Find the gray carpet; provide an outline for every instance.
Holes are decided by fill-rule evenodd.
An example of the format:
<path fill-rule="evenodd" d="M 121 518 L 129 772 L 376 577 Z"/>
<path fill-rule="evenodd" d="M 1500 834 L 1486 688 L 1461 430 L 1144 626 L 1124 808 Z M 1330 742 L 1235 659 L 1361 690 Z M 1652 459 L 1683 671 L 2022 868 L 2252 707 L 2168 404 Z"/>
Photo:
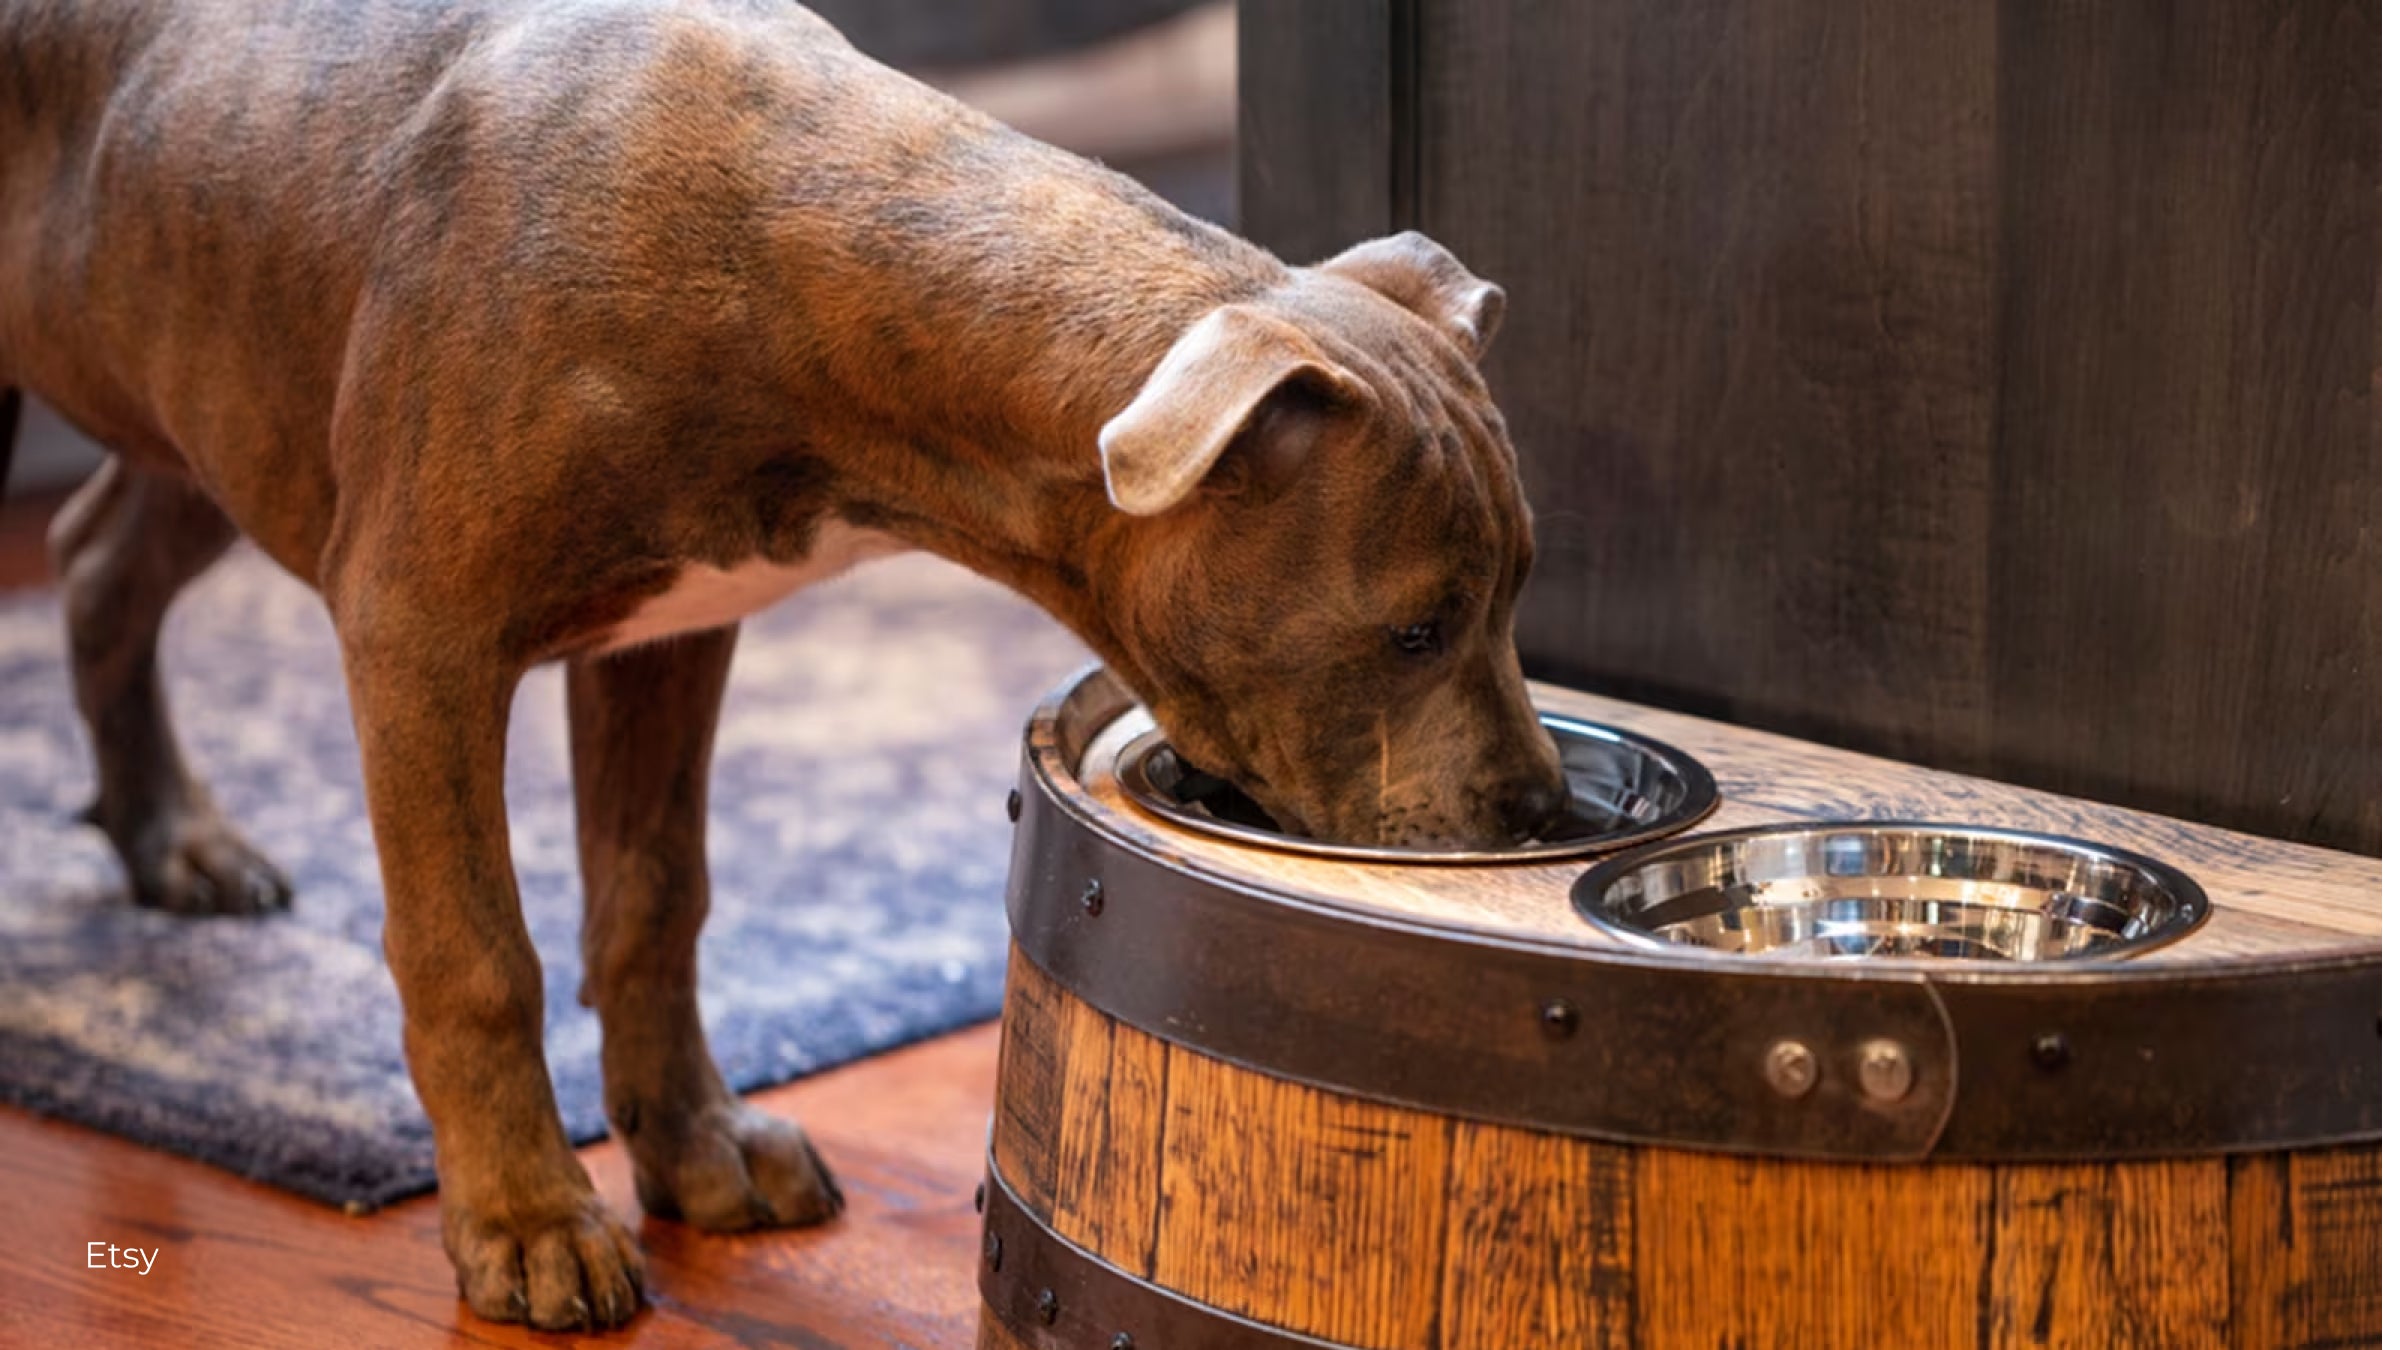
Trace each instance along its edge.
<path fill-rule="evenodd" d="M 264 919 L 182 920 L 132 908 L 104 840 L 72 819 L 92 794 L 91 765 L 69 689 L 54 595 L 0 596 L 0 1099 L 104 1129 L 335 1204 L 377 1205 L 431 1185 L 430 1134 L 400 1060 L 397 997 L 380 958 L 381 892 L 332 634 L 317 598 L 254 553 L 239 552 L 193 587 L 171 617 L 161 660 L 191 759 L 231 816 L 295 881 L 295 911 Z M 1010 836 L 1003 810 L 1023 721 L 1041 694 L 1085 657 L 1079 645 L 1027 603 L 943 563 L 903 557 L 804 593 L 746 624 L 718 743 L 711 820 L 715 901 L 702 953 L 703 1011 L 726 1076 L 740 1089 L 777 1083 L 991 1016 L 998 1008 L 1006 932 L 1001 898 Z M 547 983 L 549 1057 L 563 1112 L 578 1142 L 603 1135 L 595 1018 L 575 1003 L 579 909 L 560 671 L 535 671 L 518 694 L 507 773 L 516 864 Z"/>

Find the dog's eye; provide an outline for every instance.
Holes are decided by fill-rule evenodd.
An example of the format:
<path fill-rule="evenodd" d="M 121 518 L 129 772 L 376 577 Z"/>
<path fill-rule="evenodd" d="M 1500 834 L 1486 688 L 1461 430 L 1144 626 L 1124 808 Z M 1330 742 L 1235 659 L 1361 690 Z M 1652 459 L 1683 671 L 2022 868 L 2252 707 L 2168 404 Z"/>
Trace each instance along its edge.
<path fill-rule="evenodd" d="M 1393 645 L 1403 655 L 1422 658 L 1438 655 L 1443 649 L 1443 641 L 1439 621 L 1426 621 L 1388 630 Z"/>

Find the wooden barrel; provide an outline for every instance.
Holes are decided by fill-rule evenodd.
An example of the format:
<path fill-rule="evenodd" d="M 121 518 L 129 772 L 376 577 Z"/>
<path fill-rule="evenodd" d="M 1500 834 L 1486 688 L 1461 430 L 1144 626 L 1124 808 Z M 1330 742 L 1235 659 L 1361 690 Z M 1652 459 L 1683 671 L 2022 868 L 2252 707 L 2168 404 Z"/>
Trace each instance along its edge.
<path fill-rule="evenodd" d="M 1009 905 L 1014 941 L 984 1216 L 982 1350 L 1221 1350 L 1626 1347 L 2370 1346 L 2380 1339 L 2379 862 L 1940 773 L 1551 688 L 1538 703 L 1681 747 L 1713 770 L 1724 799 L 1709 831 L 1805 820 L 1944 820 L 2070 836 L 2165 859 L 2206 889 L 2214 910 L 2195 933 L 2117 960 L 2016 964 L 1914 960 L 1796 965 L 1645 949 L 1590 923 L 1568 898 L 1591 859 L 1468 868 L 1330 860 L 1243 846 L 1183 829 L 1127 801 L 1112 766 L 1148 719 L 1105 673 L 1092 672 L 1053 696 L 1030 725 Z M 1809 1051 L 1805 1085 L 1772 1063 L 1793 1044 Z"/>

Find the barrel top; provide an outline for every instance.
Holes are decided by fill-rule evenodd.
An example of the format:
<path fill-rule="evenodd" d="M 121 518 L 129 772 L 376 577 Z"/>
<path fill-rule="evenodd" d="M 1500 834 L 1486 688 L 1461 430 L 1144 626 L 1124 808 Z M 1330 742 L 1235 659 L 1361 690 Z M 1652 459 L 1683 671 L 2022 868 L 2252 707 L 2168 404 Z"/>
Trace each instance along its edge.
<path fill-rule="evenodd" d="M 2194 933 L 2121 960 L 2145 964 L 2246 963 L 2354 955 L 2380 949 L 2381 871 L 2379 859 L 2290 843 L 1895 761 L 1553 686 L 1534 685 L 1537 706 L 1655 738 L 1697 757 L 1715 776 L 1723 801 L 1697 832 L 1816 821 L 1909 820 L 2001 828 L 2067 836 L 2142 854 L 2182 870 L 2207 891 L 2213 913 Z M 1620 949 L 1628 944 L 1587 921 L 1570 900 L 1570 886 L 1599 856 L 1505 866 L 1397 865 L 1315 857 L 1229 843 L 1166 821 L 1133 801 L 1114 775 L 1119 750 L 1155 725 L 1138 705 L 1097 723 L 1079 757 L 1076 782 L 1055 784 L 1141 850 L 1199 871 L 1320 902 L 1435 926 L 1554 944 Z M 1036 718 L 1035 741 L 1060 744 L 1056 699 Z"/>

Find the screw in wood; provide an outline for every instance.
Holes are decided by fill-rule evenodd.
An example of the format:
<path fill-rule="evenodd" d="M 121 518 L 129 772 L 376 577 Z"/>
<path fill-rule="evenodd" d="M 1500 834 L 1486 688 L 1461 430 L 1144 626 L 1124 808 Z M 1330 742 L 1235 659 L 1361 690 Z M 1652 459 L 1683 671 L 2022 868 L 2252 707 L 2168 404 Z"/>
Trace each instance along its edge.
<path fill-rule="evenodd" d="M 1105 896 L 1102 884 L 1097 878 L 1088 881 L 1082 893 L 1081 900 L 1082 908 L 1087 915 L 1097 917 L 1102 911 L 1105 904 Z"/>

